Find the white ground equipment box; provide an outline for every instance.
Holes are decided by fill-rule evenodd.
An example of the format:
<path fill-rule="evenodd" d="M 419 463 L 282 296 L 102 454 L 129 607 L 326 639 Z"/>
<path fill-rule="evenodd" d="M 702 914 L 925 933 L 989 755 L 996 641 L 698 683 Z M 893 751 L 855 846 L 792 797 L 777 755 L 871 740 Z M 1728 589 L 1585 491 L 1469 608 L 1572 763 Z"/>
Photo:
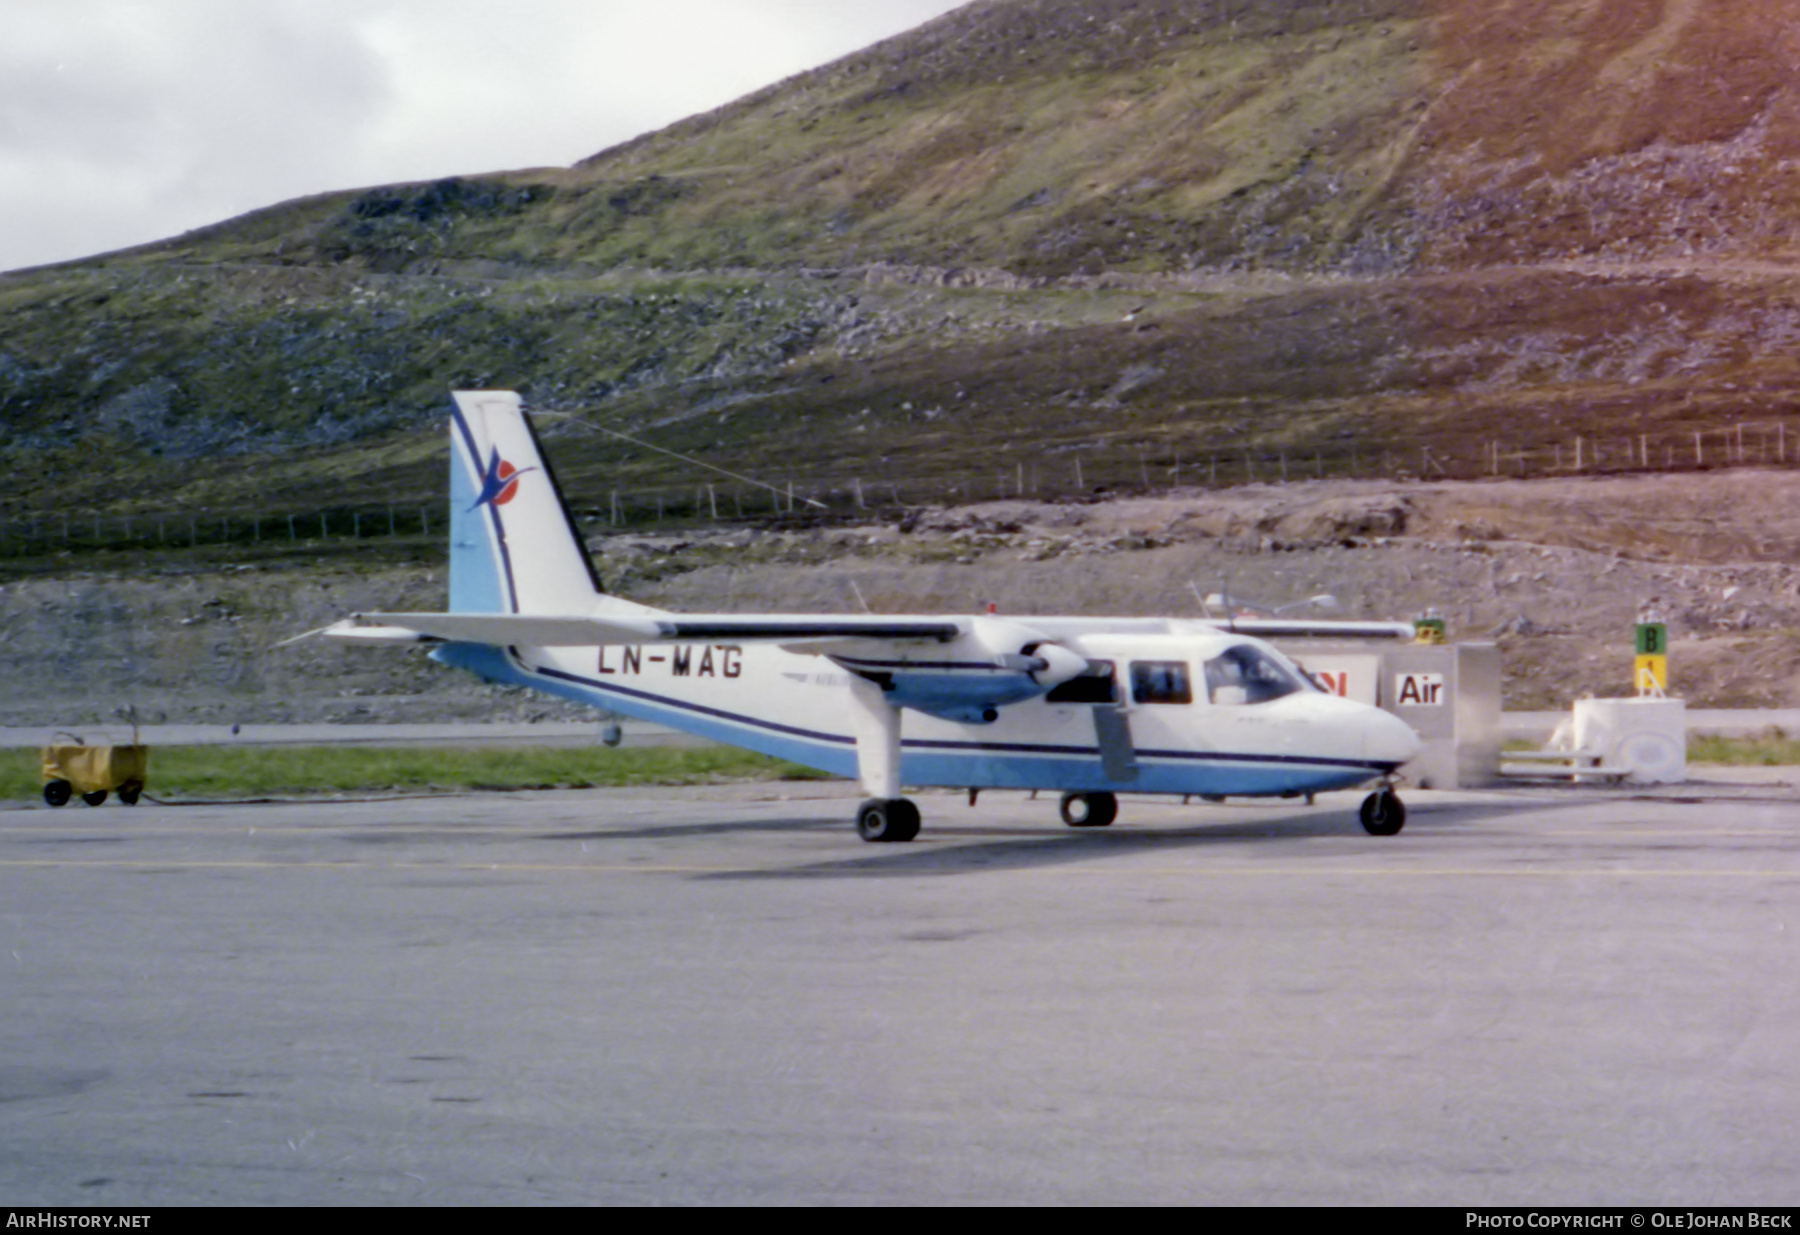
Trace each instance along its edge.
<path fill-rule="evenodd" d="M 1577 700 L 1573 706 L 1573 739 L 1576 750 L 1597 755 L 1600 767 L 1621 770 L 1628 784 L 1680 784 L 1685 778 L 1686 738 L 1685 700 L 1678 699 L 1642 697 Z"/>

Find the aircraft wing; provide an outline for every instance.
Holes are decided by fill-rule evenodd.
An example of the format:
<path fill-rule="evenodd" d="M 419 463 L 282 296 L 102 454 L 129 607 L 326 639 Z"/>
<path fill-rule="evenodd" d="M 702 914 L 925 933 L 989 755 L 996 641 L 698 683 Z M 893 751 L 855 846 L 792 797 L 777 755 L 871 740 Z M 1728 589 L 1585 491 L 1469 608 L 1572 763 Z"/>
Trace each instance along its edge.
<path fill-rule="evenodd" d="M 497 646 L 576 647 L 684 642 L 807 644 L 840 640 L 892 640 L 949 642 L 968 630 L 967 620 L 943 617 L 894 617 L 867 615 L 792 615 L 692 614 L 593 616 L 449 613 L 361 613 L 322 632 L 329 637 L 354 644 L 435 641 L 487 644 Z"/>
<path fill-rule="evenodd" d="M 1414 624 L 1407 622 L 1338 620 L 1333 619 L 1235 618 L 1212 623 L 1219 629 L 1232 633 L 1240 633 L 1262 638 L 1414 639 L 1416 634 Z"/>
<path fill-rule="evenodd" d="M 1260 638 L 1387 639 L 1412 640 L 1416 630 L 1409 622 L 1282 618 L 1137 618 L 1123 617 L 1034 616 L 1019 619 L 1055 639 L 1091 634 L 1178 634 L 1202 632 L 1238 633 Z"/>

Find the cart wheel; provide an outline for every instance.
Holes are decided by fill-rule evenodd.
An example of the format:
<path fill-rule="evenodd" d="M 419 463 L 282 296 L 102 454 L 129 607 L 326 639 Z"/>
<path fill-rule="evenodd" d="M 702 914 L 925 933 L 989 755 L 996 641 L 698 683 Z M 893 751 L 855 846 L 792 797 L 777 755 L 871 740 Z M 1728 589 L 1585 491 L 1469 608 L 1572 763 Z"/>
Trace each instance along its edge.
<path fill-rule="evenodd" d="M 101 805 L 106 801 L 108 793 L 105 789 L 81 794 L 83 802 L 90 807 L 96 807 Z"/>
<path fill-rule="evenodd" d="M 128 806 L 134 806 L 139 802 L 144 786 L 141 782 L 129 781 L 119 787 L 118 796 L 120 802 Z"/>
<path fill-rule="evenodd" d="M 47 782 L 43 789 L 43 796 L 46 803 L 52 807 L 60 807 L 68 803 L 72 794 L 72 787 L 69 781 L 59 779 Z"/>

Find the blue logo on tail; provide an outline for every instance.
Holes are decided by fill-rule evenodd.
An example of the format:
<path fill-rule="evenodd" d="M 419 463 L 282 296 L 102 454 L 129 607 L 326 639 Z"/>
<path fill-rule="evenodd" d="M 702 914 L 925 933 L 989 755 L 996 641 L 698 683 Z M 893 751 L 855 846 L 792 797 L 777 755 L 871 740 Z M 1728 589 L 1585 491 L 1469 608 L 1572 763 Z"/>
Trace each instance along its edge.
<path fill-rule="evenodd" d="M 483 505 L 502 506 L 511 501 L 517 494 L 520 477 L 538 469 L 534 467 L 520 470 L 501 458 L 498 448 L 494 446 L 484 476 L 481 492 L 468 510 L 472 511 Z"/>

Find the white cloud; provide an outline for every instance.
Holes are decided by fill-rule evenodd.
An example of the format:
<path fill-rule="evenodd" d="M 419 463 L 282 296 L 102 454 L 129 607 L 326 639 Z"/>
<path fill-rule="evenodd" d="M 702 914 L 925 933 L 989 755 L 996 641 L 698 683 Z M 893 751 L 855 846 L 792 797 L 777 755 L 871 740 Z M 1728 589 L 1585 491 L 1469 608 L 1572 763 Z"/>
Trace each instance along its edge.
<path fill-rule="evenodd" d="M 534 165 L 561 165 L 839 56 L 956 6 L 941 0 L 589 0 L 8 0 L 0 11 L 0 271 L 146 242 L 305 193 Z"/>

